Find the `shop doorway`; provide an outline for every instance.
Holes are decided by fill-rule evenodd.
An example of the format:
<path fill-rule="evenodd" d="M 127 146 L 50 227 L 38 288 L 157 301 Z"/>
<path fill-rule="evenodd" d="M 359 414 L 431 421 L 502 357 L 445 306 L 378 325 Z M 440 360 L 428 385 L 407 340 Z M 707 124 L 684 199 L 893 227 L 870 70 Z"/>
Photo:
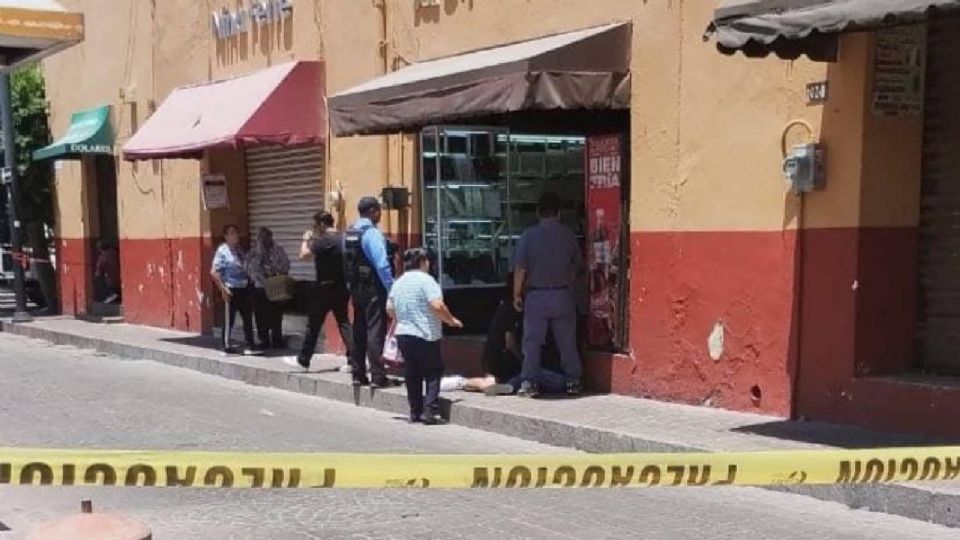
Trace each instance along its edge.
<path fill-rule="evenodd" d="M 91 201 L 95 201 L 95 211 L 90 213 L 96 218 L 95 234 L 91 239 L 94 265 L 91 270 L 92 295 L 91 316 L 119 316 L 122 312 L 122 290 L 120 261 L 118 205 L 116 165 L 115 160 L 112 156 L 95 156 L 93 160 L 93 175 Z"/>
<path fill-rule="evenodd" d="M 436 272 L 447 301 L 466 325 L 464 333 L 472 335 L 484 334 L 499 303 L 506 300 L 515 245 L 523 231 L 537 222 L 537 202 L 542 194 L 549 191 L 558 194 L 562 200 L 561 219 L 578 236 L 583 254 L 588 254 L 588 213 L 585 183 L 585 155 L 587 136 L 579 134 L 544 134 L 512 131 L 507 127 L 435 126 L 421 130 L 422 228 L 425 244 L 437 254 Z M 576 294 L 581 314 L 585 316 L 589 309 L 589 277 L 585 272 Z"/>
<path fill-rule="evenodd" d="M 957 226 L 957 213 L 960 208 L 960 166 L 954 157 L 960 149 L 960 106 L 956 99 L 960 84 L 956 69 L 956 56 L 960 51 L 960 16 L 940 14 L 930 18 L 927 29 L 927 71 L 925 87 L 923 161 L 919 234 L 919 306 L 917 336 L 918 366 L 922 372 L 946 375 L 960 375 L 960 292 L 960 261 L 957 249 L 960 244 L 960 230 Z"/>

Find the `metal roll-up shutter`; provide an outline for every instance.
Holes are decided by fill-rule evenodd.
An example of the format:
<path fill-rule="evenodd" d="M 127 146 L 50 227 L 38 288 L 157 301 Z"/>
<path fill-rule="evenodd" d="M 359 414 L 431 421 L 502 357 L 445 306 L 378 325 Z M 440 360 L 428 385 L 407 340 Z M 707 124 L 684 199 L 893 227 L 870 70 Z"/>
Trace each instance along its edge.
<path fill-rule="evenodd" d="M 960 374 L 960 72 L 957 68 L 957 59 L 960 55 L 960 17 L 942 15 L 930 19 L 928 26 L 927 70 L 924 129 L 922 187 L 919 240 L 920 302 L 918 337 L 918 353 L 924 368 L 932 372 Z"/>
<path fill-rule="evenodd" d="M 299 260 L 298 256 L 303 233 L 311 227 L 313 215 L 322 209 L 324 202 L 323 188 L 324 162 L 324 147 L 317 145 L 292 147 L 276 146 L 249 147 L 246 151 L 246 160 L 249 222 L 251 236 L 255 236 L 259 227 L 268 227 L 273 231 L 275 241 L 285 249 L 291 261 L 291 276 L 299 280 L 314 280 L 315 274 L 312 262 Z"/>

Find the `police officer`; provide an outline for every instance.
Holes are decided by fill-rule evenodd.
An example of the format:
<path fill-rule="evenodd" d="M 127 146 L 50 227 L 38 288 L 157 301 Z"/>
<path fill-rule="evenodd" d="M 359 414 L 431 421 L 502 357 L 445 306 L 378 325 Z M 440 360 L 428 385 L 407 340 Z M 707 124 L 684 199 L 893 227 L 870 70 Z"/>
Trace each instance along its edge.
<path fill-rule="evenodd" d="M 387 328 L 386 301 L 394 280 L 390 255 L 390 245 L 377 227 L 382 215 L 381 205 L 376 198 L 367 196 L 360 199 L 358 203 L 359 218 L 344 234 L 344 261 L 347 281 L 354 311 L 353 330 L 353 342 L 350 358 L 354 386 L 370 384 L 374 387 L 390 386 L 382 361 L 382 354 Z M 368 380 L 366 364 L 369 360 L 372 381 Z"/>
<path fill-rule="evenodd" d="M 541 367 L 541 357 L 548 330 L 552 330 L 559 350 L 562 368 L 567 380 L 566 388 L 568 395 L 580 394 L 582 367 L 576 339 L 577 315 L 573 286 L 580 267 L 580 250 L 574 233 L 559 221 L 560 199 L 556 194 L 548 192 L 541 196 L 538 205 L 539 223 L 525 230 L 517 245 L 514 263 L 514 308 L 524 313 L 522 380 L 517 396 L 534 397 L 538 394 L 537 380 Z"/>

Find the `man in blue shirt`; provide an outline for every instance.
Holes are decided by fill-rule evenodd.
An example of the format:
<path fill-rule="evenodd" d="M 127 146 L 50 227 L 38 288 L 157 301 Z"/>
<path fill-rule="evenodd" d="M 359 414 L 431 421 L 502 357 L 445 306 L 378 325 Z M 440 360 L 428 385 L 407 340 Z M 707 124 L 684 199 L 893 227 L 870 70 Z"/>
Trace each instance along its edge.
<path fill-rule="evenodd" d="M 374 387 L 390 386 L 382 361 L 382 356 L 387 327 L 386 305 L 388 294 L 394 282 L 391 260 L 387 240 L 377 227 L 382 215 L 381 205 L 375 197 L 362 197 L 358 203 L 359 218 L 344 235 L 344 255 L 346 276 L 354 310 L 353 331 L 353 345 L 351 349 L 350 362 L 352 369 L 353 382 L 355 386 L 370 384 Z M 367 360 L 369 360 L 372 382 L 367 379 Z"/>
<path fill-rule="evenodd" d="M 567 394 L 574 395 L 580 394 L 582 367 L 577 345 L 577 314 L 573 290 L 575 279 L 580 270 L 581 259 L 579 245 L 573 232 L 559 221 L 560 201 L 558 195 L 548 192 L 541 197 L 538 206 L 539 223 L 525 230 L 517 245 L 514 261 L 514 308 L 524 313 L 522 380 L 518 395 L 524 397 L 535 397 L 538 393 L 537 381 L 541 368 L 541 357 L 548 330 L 552 331 L 560 353 L 561 364 L 567 381 Z"/>

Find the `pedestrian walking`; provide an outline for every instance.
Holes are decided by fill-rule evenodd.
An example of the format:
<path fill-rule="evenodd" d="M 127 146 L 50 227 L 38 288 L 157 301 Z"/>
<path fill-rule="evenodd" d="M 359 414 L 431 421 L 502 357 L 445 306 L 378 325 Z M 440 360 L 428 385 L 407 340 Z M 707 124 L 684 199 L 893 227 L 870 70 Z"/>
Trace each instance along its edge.
<path fill-rule="evenodd" d="M 234 225 L 228 225 L 223 229 L 224 241 L 218 248 L 212 262 L 211 276 L 222 295 L 225 305 L 225 318 L 223 326 L 222 343 L 224 353 L 236 355 L 237 351 L 231 344 L 231 335 L 238 313 L 241 317 L 245 342 L 244 355 L 250 355 L 259 353 L 255 345 L 250 303 L 249 285 L 250 281 L 245 269 L 245 253 L 240 245 L 239 228 Z"/>
<path fill-rule="evenodd" d="M 334 227 L 335 223 L 334 218 L 329 212 L 323 211 L 314 215 L 314 228 L 304 234 L 299 257 L 304 260 L 313 260 L 315 265 L 316 279 L 310 300 L 308 326 L 301 350 L 297 356 L 285 360 L 288 365 L 309 368 L 325 320 L 330 311 L 334 314 L 342 341 L 347 349 L 348 359 L 353 345 L 352 329 L 348 314 L 349 295 L 344 272 L 343 247 L 343 236 Z"/>
<path fill-rule="evenodd" d="M 253 289 L 254 314 L 260 347 L 267 349 L 282 349 L 285 345 L 282 331 L 283 315 L 283 300 L 272 299 L 268 290 L 268 280 L 279 278 L 289 279 L 290 261 L 283 247 L 275 242 L 272 231 L 266 227 L 261 227 L 257 234 L 257 242 L 246 258 L 246 267 Z"/>
<path fill-rule="evenodd" d="M 516 247 L 514 275 L 514 307 L 524 315 L 522 382 L 518 391 L 518 396 L 535 397 L 539 392 L 537 380 L 541 370 L 542 351 L 549 329 L 557 341 L 568 394 L 577 396 L 581 391 L 581 361 L 577 344 L 577 312 L 573 288 L 581 263 L 580 249 L 573 232 L 559 221 L 560 199 L 555 193 L 547 192 L 542 195 L 538 203 L 539 223 L 524 231 Z"/>
<path fill-rule="evenodd" d="M 345 233 L 343 250 L 345 274 L 354 312 L 353 328 L 353 343 L 350 356 L 353 384 L 357 386 L 370 384 L 374 387 L 384 387 L 390 385 L 382 360 L 382 356 L 387 327 L 386 300 L 394 280 L 387 240 L 377 227 L 382 215 L 381 205 L 376 198 L 367 196 L 360 199 L 358 203 L 359 218 Z M 369 361 L 371 379 L 367 379 L 367 361 Z"/>
<path fill-rule="evenodd" d="M 430 256 L 425 248 L 415 248 L 406 251 L 403 258 L 404 272 L 392 287 L 387 304 L 387 310 L 395 322 L 394 334 L 404 359 L 405 381 L 410 412 L 409 421 L 429 424 L 445 423 L 439 409 L 440 384 L 444 369 L 441 354 L 442 323 L 455 328 L 462 328 L 464 324 L 453 315 L 445 304 L 440 286 L 430 274 Z"/>

